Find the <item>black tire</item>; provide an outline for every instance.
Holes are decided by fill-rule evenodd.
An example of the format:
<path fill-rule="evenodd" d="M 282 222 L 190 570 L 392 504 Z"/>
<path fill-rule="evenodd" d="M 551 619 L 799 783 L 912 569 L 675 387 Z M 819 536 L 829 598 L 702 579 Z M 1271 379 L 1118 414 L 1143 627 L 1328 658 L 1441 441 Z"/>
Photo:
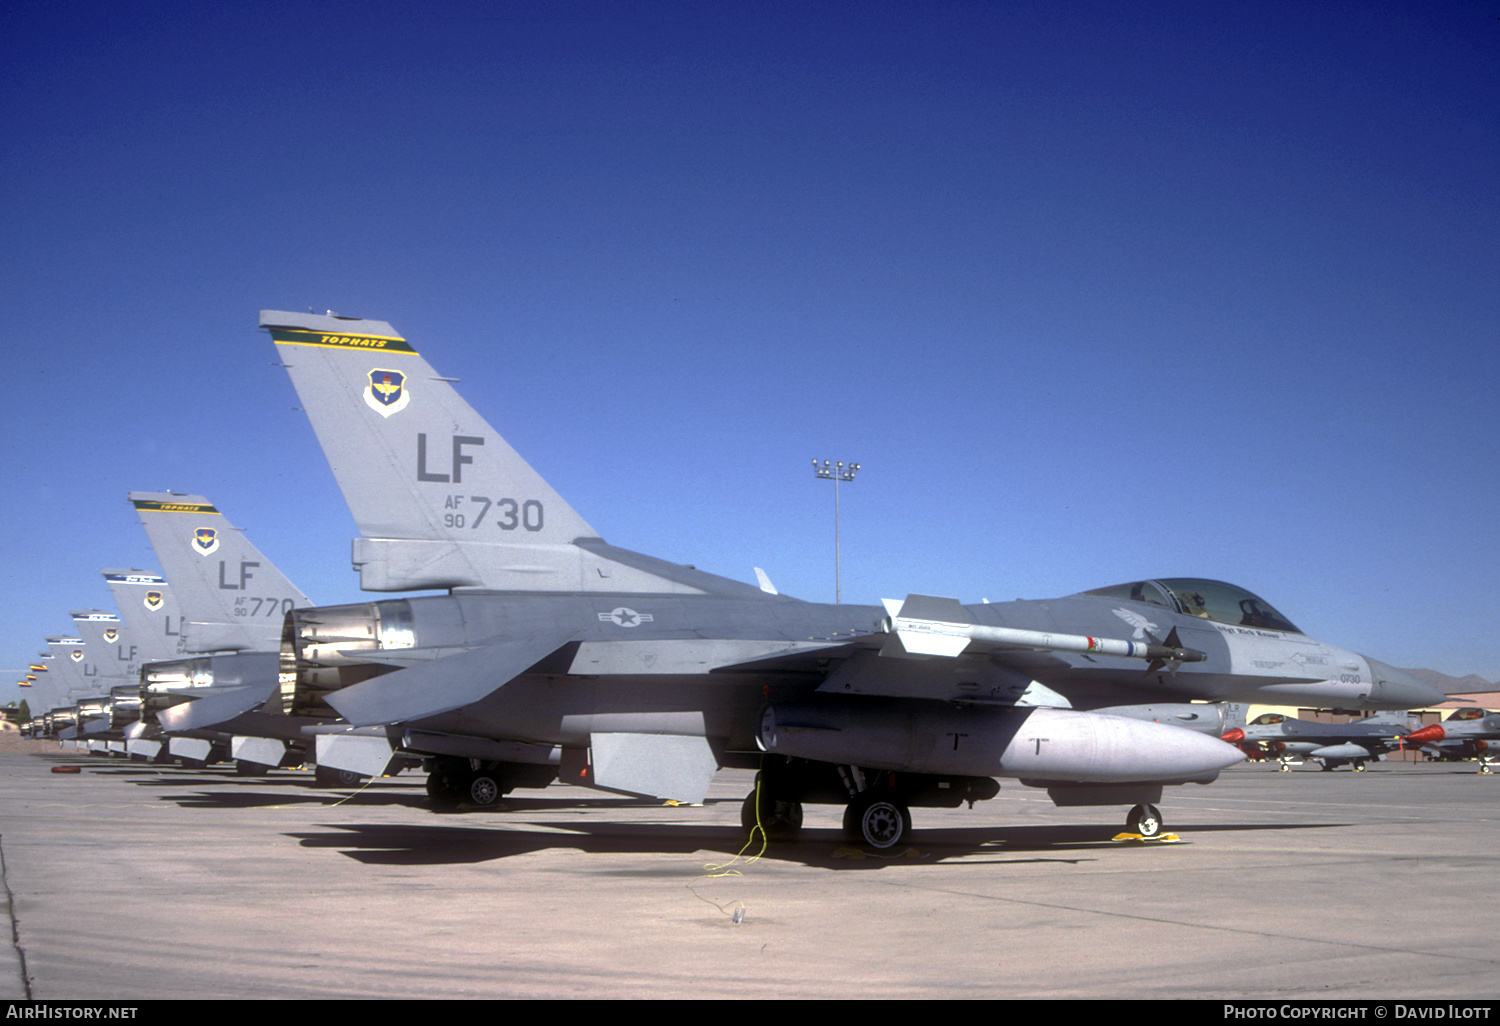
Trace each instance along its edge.
<path fill-rule="evenodd" d="M 757 791 L 752 791 L 743 802 L 741 813 L 742 826 L 747 835 L 752 833 L 758 825 L 765 831 L 767 842 L 794 842 L 799 836 L 803 821 L 803 809 L 800 802 L 774 799 L 760 791 L 760 808 L 758 818 L 756 807 Z"/>
<path fill-rule="evenodd" d="M 464 799 L 469 804 L 476 807 L 486 807 L 496 805 L 509 789 L 496 774 L 485 771 L 478 771 L 469 778 L 464 793 Z"/>
<path fill-rule="evenodd" d="M 447 774 L 440 768 L 429 772 L 426 782 L 427 795 L 434 806 L 445 808 L 450 808 L 458 804 L 463 797 L 462 793 Z"/>
<path fill-rule="evenodd" d="M 365 778 L 355 772 L 318 765 L 314 769 L 315 783 L 321 787 L 348 787 L 359 786 Z"/>
<path fill-rule="evenodd" d="M 844 813 L 843 824 L 846 840 L 882 851 L 908 843 L 912 829 L 912 821 L 909 809 L 903 804 L 893 799 L 865 792 L 850 802 Z"/>
<path fill-rule="evenodd" d="M 1160 834 L 1164 825 L 1160 812 L 1154 805 L 1142 804 L 1134 807 L 1127 816 L 1127 829 L 1131 832 L 1139 835 L 1144 838 L 1154 837 Z"/>

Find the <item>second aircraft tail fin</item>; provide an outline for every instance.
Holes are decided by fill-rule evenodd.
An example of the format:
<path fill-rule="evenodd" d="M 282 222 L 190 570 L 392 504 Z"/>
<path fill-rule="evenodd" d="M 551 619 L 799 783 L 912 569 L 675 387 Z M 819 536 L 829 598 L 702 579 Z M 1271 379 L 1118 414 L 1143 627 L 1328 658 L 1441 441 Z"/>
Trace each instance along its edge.
<path fill-rule="evenodd" d="M 279 651 L 283 616 L 292 608 L 310 606 L 311 602 L 203 496 L 162 493 L 131 492 L 129 496 L 183 612 L 184 651 Z"/>

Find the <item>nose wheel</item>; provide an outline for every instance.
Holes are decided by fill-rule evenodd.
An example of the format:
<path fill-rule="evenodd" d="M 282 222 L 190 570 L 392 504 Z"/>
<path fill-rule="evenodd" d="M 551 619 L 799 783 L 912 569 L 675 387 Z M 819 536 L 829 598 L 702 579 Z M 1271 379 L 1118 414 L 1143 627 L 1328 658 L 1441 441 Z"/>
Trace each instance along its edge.
<path fill-rule="evenodd" d="M 1161 833 L 1164 823 L 1160 812 L 1155 806 L 1147 804 L 1138 804 L 1128 813 L 1126 825 L 1129 831 L 1139 835 L 1144 838 L 1156 837 Z"/>

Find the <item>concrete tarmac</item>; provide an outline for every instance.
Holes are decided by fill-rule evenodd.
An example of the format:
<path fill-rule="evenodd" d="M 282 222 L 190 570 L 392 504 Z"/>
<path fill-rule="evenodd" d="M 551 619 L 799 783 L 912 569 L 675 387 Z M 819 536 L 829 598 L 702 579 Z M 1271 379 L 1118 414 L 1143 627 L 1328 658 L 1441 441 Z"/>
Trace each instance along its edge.
<path fill-rule="evenodd" d="M 877 858 L 841 842 L 837 806 L 808 806 L 803 840 L 741 856 L 738 821 L 750 774 L 721 772 L 704 807 L 662 807 L 568 787 L 513 793 L 503 809 L 430 812 L 419 773 L 378 782 L 362 790 L 315 788 L 309 773 L 282 770 L 266 778 L 158 767 L 31 744 L 0 749 L 0 895 L 14 932 L 0 942 L 0 998 L 107 1000 L 257 998 L 937 998 L 1494 999 L 1500 996 L 1500 949 L 1493 898 L 1500 861 L 1500 777 L 1477 776 L 1474 764 L 1377 764 L 1365 773 L 1237 766 L 1212 785 L 1169 788 L 1161 808 L 1179 843 L 1118 843 L 1125 809 L 1054 809 L 1043 793 L 1006 782 L 1000 797 L 968 810 L 917 810 L 912 848 Z"/>

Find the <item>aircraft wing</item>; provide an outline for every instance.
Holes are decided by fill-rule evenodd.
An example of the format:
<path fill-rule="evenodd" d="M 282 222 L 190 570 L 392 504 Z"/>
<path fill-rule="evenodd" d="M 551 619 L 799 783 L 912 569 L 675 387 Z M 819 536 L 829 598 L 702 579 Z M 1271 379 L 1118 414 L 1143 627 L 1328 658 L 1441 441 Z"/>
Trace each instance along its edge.
<path fill-rule="evenodd" d="M 576 637 L 574 632 L 499 642 L 443 658 L 433 659 L 327 694 L 325 701 L 354 726 L 368 726 L 415 721 L 479 702 Z"/>

